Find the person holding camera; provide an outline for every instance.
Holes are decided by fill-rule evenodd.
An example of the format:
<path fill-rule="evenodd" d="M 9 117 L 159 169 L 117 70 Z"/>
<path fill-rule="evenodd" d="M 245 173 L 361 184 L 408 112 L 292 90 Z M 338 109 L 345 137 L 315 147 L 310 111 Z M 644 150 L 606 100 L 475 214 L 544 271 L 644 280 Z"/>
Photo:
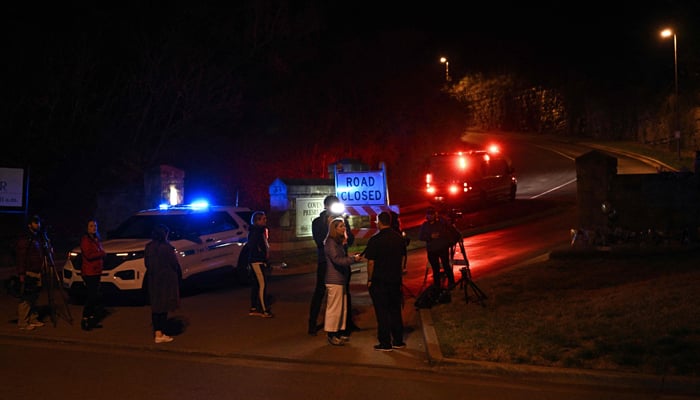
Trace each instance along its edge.
<path fill-rule="evenodd" d="M 17 267 L 16 271 L 20 282 L 20 295 L 18 309 L 18 328 L 27 331 L 33 330 L 37 327 L 44 326 L 44 323 L 40 321 L 36 305 L 41 289 L 41 275 L 44 267 L 45 259 L 52 250 L 50 242 L 45 234 L 41 229 L 41 218 L 36 215 L 29 219 L 27 232 L 20 236 L 16 244 Z"/>
<path fill-rule="evenodd" d="M 440 216 L 438 210 L 433 207 L 429 207 L 426 212 L 426 220 L 422 225 L 419 232 L 419 240 L 426 242 L 427 257 L 432 269 L 433 284 L 437 289 L 441 289 L 441 282 L 439 277 L 441 264 L 448 281 L 448 288 L 454 287 L 455 283 L 454 275 L 450 261 L 450 248 L 456 243 L 455 239 L 457 235 L 454 226 Z"/>

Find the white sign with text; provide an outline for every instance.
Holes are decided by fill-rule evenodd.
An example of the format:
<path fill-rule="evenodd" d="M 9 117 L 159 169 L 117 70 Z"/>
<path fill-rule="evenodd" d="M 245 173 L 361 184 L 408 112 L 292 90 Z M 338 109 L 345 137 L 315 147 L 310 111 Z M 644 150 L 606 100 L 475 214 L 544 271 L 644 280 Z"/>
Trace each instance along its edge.
<path fill-rule="evenodd" d="M 296 237 L 312 237 L 312 222 L 324 209 L 323 203 L 324 197 L 319 197 L 315 198 L 296 198 Z"/>
<path fill-rule="evenodd" d="M 0 207 L 8 207 L 19 208 L 24 206 L 23 198 L 24 194 L 24 170 L 20 168 L 0 168 Z"/>
<path fill-rule="evenodd" d="M 370 171 L 336 172 L 336 193 L 341 202 L 345 205 L 384 205 L 388 203 L 387 198 L 386 182 L 384 171 Z"/>

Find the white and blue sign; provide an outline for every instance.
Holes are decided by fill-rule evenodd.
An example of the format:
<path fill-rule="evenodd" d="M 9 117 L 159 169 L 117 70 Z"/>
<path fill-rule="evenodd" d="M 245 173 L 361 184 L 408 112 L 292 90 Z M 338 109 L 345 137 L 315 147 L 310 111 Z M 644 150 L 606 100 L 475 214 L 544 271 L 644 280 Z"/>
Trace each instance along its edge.
<path fill-rule="evenodd" d="M 340 200 L 345 205 L 384 205 L 388 203 L 385 174 L 385 171 L 372 171 L 336 172 L 336 194 Z"/>

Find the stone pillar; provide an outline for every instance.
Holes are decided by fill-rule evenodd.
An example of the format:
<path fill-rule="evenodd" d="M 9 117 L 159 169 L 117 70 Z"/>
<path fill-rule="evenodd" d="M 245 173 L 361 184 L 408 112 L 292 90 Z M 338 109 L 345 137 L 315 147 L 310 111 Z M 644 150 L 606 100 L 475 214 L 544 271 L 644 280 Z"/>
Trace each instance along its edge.
<path fill-rule="evenodd" d="M 184 171 L 169 165 L 159 165 L 146 171 L 144 178 L 144 200 L 146 208 L 155 208 L 164 203 L 171 204 L 182 204 L 184 201 L 184 179 L 185 175 Z"/>
<path fill-rule="evenodd" d="M 591 229 L 607 225 L 608 221 L 607 215 L 602 212 L 601 205 L 605 202 L 610 200 L 610 195 L 609 191 L 613 180 L 617 174 L 617 158 L 605 154 L 596 150 L 593 150 L 576 158 L 577 188 L 578 228 Z"/>

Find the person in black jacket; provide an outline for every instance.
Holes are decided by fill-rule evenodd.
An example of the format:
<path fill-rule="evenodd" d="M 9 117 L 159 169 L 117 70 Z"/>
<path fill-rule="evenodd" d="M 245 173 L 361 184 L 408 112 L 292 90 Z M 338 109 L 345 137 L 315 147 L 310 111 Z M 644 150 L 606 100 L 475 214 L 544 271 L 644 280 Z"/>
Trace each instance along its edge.
<path fill-rule="evenodd" d="M 273 317 L 267 300 L 267 277 L 270 271 L 268 257 L 269 243 L 268 238 L 267 217 L 263 211 L 255 211 L 251 217 L 251 224 L 249 232 L 247 245 L 249 254 L 248 260 L 252 277 L 251 282 L 251 307 L 248 315 L 269 318 Z"/>
<path fill-rule="evenodd" d="M 373 347 L 378 351 L 390 351 L 395 348 L 400 349 L 406 346 L 403 340 L 404 329 L 401 311 L 402 299 L 402 264 L 405 247 L 405 239 L 391 227 L 391 216 L 389 212 L 381 212 L 377 217 L 377 225 L 379 232 L 370 238 L 364 253 L 368 261 L 367 266 L 367 287 L 373 303 L 378 326 L 377 336 L 379 343 Z"/>
<path fill-rule="evenodd" d="M 50 242 L 45 234 L 41 229 L 41 220 L 39 216 L 32 216 L 28 223 L 26 232 L 20 236 L 16 244 L 17 266 L 17 273 L 21 287 L 20 301 L 18 307 L 18 329 L 30 331 L 45 324 L 38 319 L 38 313 L 35 304 L 39 297 L 41 286 L 41 277 L 49 252 L 53 252 Z"/>
<path fill-rule="evenodd" d="M 181 269 L 175 250 L 168 240 L 169 230 L 167 226 L 160 224 L 155 227 L 152 233 L 152 240 L 145 246 L 145 256 L 144 260 L 146 269 L 149 297 L 152 313 L 152 321 L 155 339 L 155 343 L 171 343 L 174 339 L 164 333 L 168 317 L 168 312 L 176 310 L 180 306 L 179 285 Z"/>

